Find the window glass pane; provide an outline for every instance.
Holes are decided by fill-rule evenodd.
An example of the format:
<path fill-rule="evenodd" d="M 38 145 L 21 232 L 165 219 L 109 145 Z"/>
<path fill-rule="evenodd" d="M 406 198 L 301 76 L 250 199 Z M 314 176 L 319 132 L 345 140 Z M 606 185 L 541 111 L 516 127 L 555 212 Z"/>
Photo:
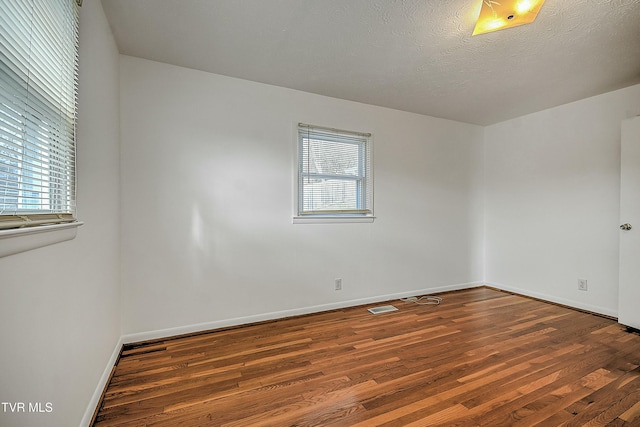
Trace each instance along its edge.
<path fill-rule="evenodd" d="M 360 209 L 358 201 L 358 182 L 354 180 L 327 179 L 309 178 L 305 177 L 303 181 L 305 187 L 304 210 L 309 211 L 338 210 L 355 210 Z"/>
<path fill-rule="evenodd" d="M 343 175 L 358 176 L 360 173 L 359 168 L 360 144 L 354 143 L 344 143 L 332 141 L 325 141 L 314 139 L 310 139 L 303 138 L 303 165 L 305 173 L 337 175 Z"/>

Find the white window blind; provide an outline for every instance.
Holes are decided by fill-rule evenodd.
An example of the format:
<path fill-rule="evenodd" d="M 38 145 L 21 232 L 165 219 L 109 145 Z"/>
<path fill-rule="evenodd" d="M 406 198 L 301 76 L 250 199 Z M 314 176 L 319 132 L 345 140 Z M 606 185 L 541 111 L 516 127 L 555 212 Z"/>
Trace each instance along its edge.
<path fill-rule="evenodd" d="M 78 7 L 75 0 L 0 0 L 0 229 L 75 221 L 75 138 L 77 83 Z"/>
<path fill-rule="evenodd" d="M 298 215 L 368 216 L 373 214 L 373 181 L 371 151 L 371 134 L 339 130 L 299 123 L 298 131 Z"/>

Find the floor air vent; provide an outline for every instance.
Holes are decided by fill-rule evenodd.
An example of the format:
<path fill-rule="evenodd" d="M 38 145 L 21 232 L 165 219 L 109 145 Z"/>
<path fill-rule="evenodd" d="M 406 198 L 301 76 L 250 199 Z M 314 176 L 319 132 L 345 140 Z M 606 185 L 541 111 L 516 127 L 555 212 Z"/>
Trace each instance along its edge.
<path fill-rule="evenodd" d="M 392 305 L 387 305 L 385 306 L 381 306 L 368 309 L 368 311 L 372 313 L 373 314 L 379 314 L 388 312 L 397 311 L 398 309 Z"/>

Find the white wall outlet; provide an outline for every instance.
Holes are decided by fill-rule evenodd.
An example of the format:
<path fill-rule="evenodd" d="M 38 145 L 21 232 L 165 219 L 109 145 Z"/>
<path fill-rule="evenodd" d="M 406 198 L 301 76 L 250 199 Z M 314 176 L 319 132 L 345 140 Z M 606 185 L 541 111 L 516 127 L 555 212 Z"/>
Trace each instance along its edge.
<path fill-rule="evenodd" d="M 583 291 L 587 291 L 588 289 L 587 283 L 587 279 L 578 279 L 578 289 Z"/>
<path fill-rule="evenodd" d="M 335 278 L 335 290 L 337 291 L 342 290 L 342 280 L 341 278 L 337 278 L 336 280 Z"/>

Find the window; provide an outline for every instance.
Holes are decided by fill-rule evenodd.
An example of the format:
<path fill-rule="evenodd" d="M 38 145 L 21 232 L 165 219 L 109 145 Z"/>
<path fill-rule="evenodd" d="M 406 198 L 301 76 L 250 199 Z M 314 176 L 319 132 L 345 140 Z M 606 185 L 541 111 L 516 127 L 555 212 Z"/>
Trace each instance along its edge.
<path fill-rule="evenodd" d="M 75 221 L 75 138 L 77 82 L 78 7 L 75 0 L 0 0 L 0 230 L 47 224 L 56 224 Z"/>
<path fill-rule="evenodd" d="M 298 124 L 298 217 L 366 217 L 373 218 L 373 191 L 371 134 L 339 130 L 303 124 Z"/>

